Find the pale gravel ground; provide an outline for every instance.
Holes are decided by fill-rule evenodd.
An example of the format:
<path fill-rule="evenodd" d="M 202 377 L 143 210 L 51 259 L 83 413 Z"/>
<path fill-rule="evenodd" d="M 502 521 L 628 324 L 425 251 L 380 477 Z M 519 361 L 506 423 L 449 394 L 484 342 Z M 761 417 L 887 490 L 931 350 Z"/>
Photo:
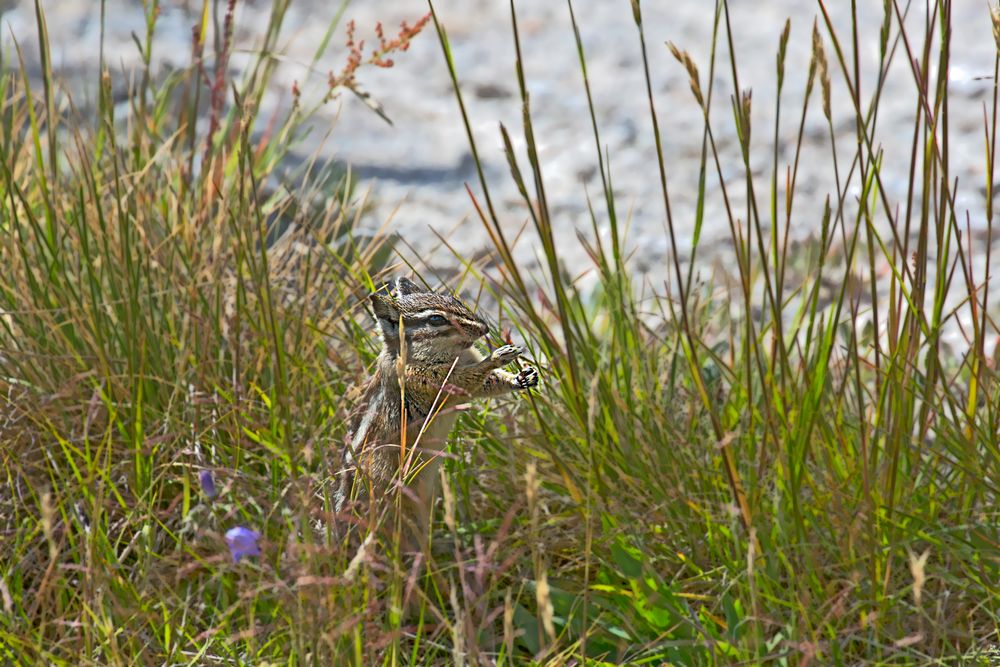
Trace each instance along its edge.
<path fill-rule="evenodd" d="M 386 221 L 435 265 L 449 264 L 430 228 L 440 231 L 463 253 L 477 252 L 487 241 L 463 187 L 466 182 L 480 191 L 437 38 L 429 28 L 391 70 L 365 69 L 359 81 L 383 106 L 395 125 L 387 125 L 350 95 L 324 109 L 303 155 L 318 149 L 348 163 L 373 191 L 372 226 Z M 637 35 L 627 0 L 577 0 L 574 4 L 582 33 L 603 141 L 610 153 L 619 214 L 630 218 L 629 247 L 635 250 L 633 266 L 658 286 L 667 278 L 668 243 Z M 571 274 L 588 265 L 574 230 L 590 230 L 585 194 L 601 201 L 591 127 L 566 4 L 561 0 L 536 0 L 517 3 L 523 50 L 547 192 L 560 245 Z M 527 220 L 527 210 L 510 178 L 497 127 L 502 122 L 511 132 L 526 172 L 508 3 L 501 0 L 442 0 L 436 5 L 450 37 L 465 97 L 498 212 L 512 234 Z M 708 0 L 642 3 L 681 257 L 689 256 L 703 124 L 683 71 L 663 45 L 667 39 L 690 51 L 707 82 L 713 3 Z M 811 29 L 819 5 L 804 0 L 732 0 L 730 4 L 741 87 L 753 89 L 753 167 L 762 215 L 766 215 L 774 122 L 775 52 L 785 17 L 792 18 L 779 148 L 782 169 L 792 157 L 810 51 Z M 963 0 L 955 3 L 951 76 L 952 175 L 959 179 L 958 207 L 963 216 L 968 209 L 978 267 L 985 254 L 983 106 L 991 97 L 994 49 L 987 3 Z M 902 52 L 889 73 L 879 120 L 879 138 L 885 151 L 884 179 L 893 206 L 904 206 L 916 89 Z M 809 111 L 792 225 L 792 236 L 802 240 L 818 232 L 823 199 L 834 190 L 829 139 L 816 95 Z M 95 67 L 98 40 L 97 1 L 43 0 L 55 49 L 54 60 L 70 79 L 83 79 Z M 300 0 L 292 8 L 283 34 L 289 61 L 280 69 L 272 104 L 288 104 L 291 81 L 298 80 L 306 94 L 322 88 L 324 76 L 309 77 L 305 68 L 335 9 L 324 2 Z M 742 202 L 743 174 L 728 101 L 733 92 L 725 46 L 719 52 L 713 118 L 716 138 L 724 153 L 724 177 L 734 202 Z M 188 64 L 192 19 L 183 2 L 163 2 L 155 53 L 156 61 L 176 68 Z M 701 267 L 732 268 L 729 233 L 717 176 L 709 176 Z M 129 32 L 143 32 L 140 2 L 108 0 L 108 59 L 126 70 L 138 60 Z M 412 23 L 427 10 L 423 0 L 353 2 L 344 17 L 356 19 L 360 36 L 372 40 L 375 21 L 394 27 L 403 19 Z M 853 112 L 828 39 L 827 50 L 833 69 L 833 111 L 842 170 L 854 146 Z M 873 91 L 882 2 L 861 2 L 860 40 L 866 76 L 862 93 Z M 34 58 L 34 4 L 26 0 L 1 0 L 4 45 L 15 35 Z M 238 45 L 249 49 L 265 23 L 270 2 L 237 2 Z M 842 40 L 849 39 L 849 1 L 831 0 L 829 10 Z M 339 70 L 345 57 L 342 28 L 318 70 Z M 916 2 L 909 24 L 915 49 L 924 20 L 922 2 Z M 527 267 L 533 267 L 536 247 L 529 234 L 517 248 Z"/>

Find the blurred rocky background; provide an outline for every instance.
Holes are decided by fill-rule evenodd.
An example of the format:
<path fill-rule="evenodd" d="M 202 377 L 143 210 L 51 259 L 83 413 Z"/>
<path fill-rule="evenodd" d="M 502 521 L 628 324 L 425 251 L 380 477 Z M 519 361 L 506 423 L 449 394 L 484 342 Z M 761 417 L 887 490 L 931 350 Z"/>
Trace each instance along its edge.
<path fill-rule="evenodd" d="M 449 255 L 434 230 L 462 254 L 476 254 L 489 244 L 464 187 L 480 188 L 438 39 L 431 23 L 390 69 L 366 68 L 357 81 L 383 107 L 391 126 L 350 93 L 340 95 L 317 114 L 312 133 L 296 150 L 303 160 L 318 152 L 349 165 L 372 206 L 364 224 L 394 230 L 424 259 L 447 265 Z M 628 0 L 575 0 L 574 6 L 582 34 L 602 142 L 609 155 L 620 218 L 626 221 L 634 268 L 662 288 L 669 246 L 637 32 Z M 607 233 L 594 141 L 568 9 L 563 0 L 534 0 L 517 3 L 525 66 L 548 197 L 568 270 L 587 263 L 575 231 L 591 232 L 587 196 L 594 200 L 600 228 Z M 502 122 L 510 130 L 526 171 L 509 4 L 498 0 L 442 0 L 435 4 L 449 36 L 465 99 L 498 212 L 513 237 L 529 215 L 509 173 L 498 128 Z M 775 56 L 786 17 L 791 24 L 779 136 L 779 196 L 784 197 L 785 166 L 793 161 L 818 3 L 795 0 L 733 0 L 729 3 L 740 88 L 752 90 L 752 169 L 759 202 L 769 201 L 775 114 Z M 683 68 L 668 52 L 668 40 L 692 54 L 707 90 L 715 4 L 704 0 L 643 3 L 648 48 L 681 258 L 689 259 L 704 126 Z M 968 213 L 977 254 L 985 252 L 984 105 L 992 95 L 995 48 L 987 2 L 954 2 L 950 105 L 952 174 L 959 182 L 957 208 Z M 357 38 L 374 41 L 377 21 L 392 35 L 403 20 L 413 24 L 428 11 L 422 0 L 385 0 L 348 3 L 326 53 L 310 68 L 313 56 L 340 6 L 314 0 L 295 0 L 288 10 L 281 62 L 267 109 L 289 106 L 295 81 L 305 101 L 325 93 L 326 72 L 339 70 L 347 57 L 345 22 L 355 21 Z M 101 29 L 101 3 L 97 0 L 42 0 L 54 51 L 53 62 L 83 105 L 94 98 Z M 905 206 L 917 87 L 901 42 L 885 85 L 876 134 L 884 151 L 883 179 L 893 206 Z M 825 197 L 837 198 L 829 134 L 816 90 L 807 116 L 791 226 L 792 238 L 803 242 L 818 234 Z M 735 215 L 746 220 L 745 177 L 732 118 L 733 86 L 726 39 L 719 39 L 711 118 Z M 141 59 L 133 35 L 145 35 L 144 4 L 136 0 L 107 0 L 105 7 L 105 56 L 122 91 Z M 152 58 L 160 74 L 190 65 L 192 30 L 199 19 L 201 2 L 161 1 Z M 699 255 L 708 267 L 731 266 L 730 231 L 715 167 L 708 173 L 705 221 Z M 28 0 L 1 0 L 0 6 L 5 66 L 11 66 L 16 39 L 31 67 L 39 68 L 34 3 Z M 833 119 L 841 179 L 846 178 L 857 139 L 852 104 L 820 16 L 831 68 Z M 236 0 L 233 71 L 240 71 L 266 28 L 272 5 L 266 0 Z M 875 89 L 882 2 L 859 2 L 864 104 Z M 831 20 L 843 40 L 850 39 L 850 4 L 826 2 Z M 921 44 L 926 24 L 924 3 L 912 3 L 906 25 Z M 535 264 L 534 240 L 526 235 L 517 246 L 528 268 Z M 225 12 L 225 3 L 217 3 L 215 21 Z M 844 211 L 853 219 L 854 201 Z"/>

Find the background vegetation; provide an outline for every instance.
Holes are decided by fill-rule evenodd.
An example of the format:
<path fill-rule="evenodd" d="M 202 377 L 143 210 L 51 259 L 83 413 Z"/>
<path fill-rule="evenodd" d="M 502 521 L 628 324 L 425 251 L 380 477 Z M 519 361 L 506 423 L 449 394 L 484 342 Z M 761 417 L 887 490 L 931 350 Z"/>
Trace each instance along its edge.
<path fill-rule="evenodd" d="M 149 3 L 147 33 L 136 41 L 147 65 L 118 104 L 103 60 L 92 112 L 79 110 L 51 71 L 43 11 L 38 11 L 41 87 L 15 62 L 0 73 L 0 472 L 0 657 L 13 664 L 619 664 L 988 664 L 1000 630 L 998 391 L 986 266 L 975 266 L 948 162 L 949 2 L 931 1 L 924 33 L 907 35 L 898 3 L 885 2 L 879 69 L 909 67 L 918 86 L 907 202 L 891 202 L 884 193 L 877 125 L 880 88 L 860 94 L 858 42 L 820 18 L 809 65 L 784 62 L 789 27 L 775 35 L 777 98 L 756 101 L 740 89 L 736 59 L 698 63 L 671 46 L 706 120 L 700 163 L 649 165 L 662 185 L 665 231 L 674 242 L 668 171 L 699 168 L 703 183 L 734 171 L 743 178 L 738 195 L 723 187 L 736 262 L 731 280 L 700 284 L 673 253 L 664 285 L 638 284 L 631 276 L 615 179 L 592 105 L 594 156 L 604 188 L 588 202 L 593 219 L 589 267 L 564 267 L 548 209 L 524 68 L 514 69 L 524 106 L 523 127 L 500 129 L 547 271 L 526 276 L 515 262 L 481 170 L 469 192 L 500 260 L 492 267 L 456 256 L 463 276 L 450 284 L 529 345 L 544 378 L 539 390 L 516 400 L 464 409 L 448 457 L 431 552 L 405 555 L 387 531 L 360 539 L 384 519 L 379 510 L 334 515 L 333 482 L 357 383 L 377 351 L 362 304 L 375 280 L 402 271 L 389 236 L 354 233 L 365 206 L 344 173 L 316 161 L 287 174 L 280 167 L 311 111 L 298 103 L 277 119 L 259 117 L 287 2 L 276 0 L 257 59 L 234 81 L 227 74 L 233 3 L 211 42 L 208 0 L 189 66 L 158 81 L 149 70 L 157 10 Z M 778 158 L 779 128 L 751 128 L 750 104 L 780 104 L 786 66 L 809 67 L 805 104 L 786 113 L 830 115 L 831 79 L 842 82 L 856 111 L 857 151 L 829 156 L 836 186 L 812 244 L 789 244 L 798 162 Z M 325 81 L 331 96 L 357 89 L 356 71 L 402 49 L 420 28 L 437 40 L 457 84 L 463 64 L 452 59 L 444 27 L 434 17 L 367 52 L 353 47 L 345 69 Z M 744 163 L 721 164 L 708 111 L 716 103 L 729 104 Z M 984 116 L 987 218 L 991 243 L 997 91 Z M 238 525 L 260 532 L 260 554 L 234 561 L 223 534 Z M 662 48 L 632 1 L 637 49 Z M 717 43 L 732 39 L 725 1 L 713 5 Z M 774 156 L 769 175 L 754 178 L 749 163 L 758 150 Z M 648 129 L 659 140 L 662 123 L 650 85 Z M 940 337 L 960 326 L 967 347 L 955 353 Z M 720 103 L 716 76 L 738 91 Z M 596 289 L 577 289 L 582 274 L 597 274 Z M 576 32 L 586 97 L 586 55 Z M 515 11 L 510 32 L 520 50 Z"/>

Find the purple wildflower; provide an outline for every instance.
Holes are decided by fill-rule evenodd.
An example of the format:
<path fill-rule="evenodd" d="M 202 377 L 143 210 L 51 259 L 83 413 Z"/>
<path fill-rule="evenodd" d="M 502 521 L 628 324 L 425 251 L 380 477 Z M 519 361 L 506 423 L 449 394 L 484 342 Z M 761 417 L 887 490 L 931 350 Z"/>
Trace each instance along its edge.
<path fill-rule="evenodd" d="M 199 472 L 198 478 L 202 489 L 205 494 L 210 500 L 217 496 L 217 491 L 213 476 L 211 471 L 206 469 Z"/>
<path fill-rule="evenodd" d="M 241 526 L 237 526 L 227 531 L 225 535 L 225 539 L 235 562 L 239 562 L 242 557 L 247 556 L 259 556 L 261 552 L 258 541 L 261 537 L 259 533 L 251 529 Z"/>

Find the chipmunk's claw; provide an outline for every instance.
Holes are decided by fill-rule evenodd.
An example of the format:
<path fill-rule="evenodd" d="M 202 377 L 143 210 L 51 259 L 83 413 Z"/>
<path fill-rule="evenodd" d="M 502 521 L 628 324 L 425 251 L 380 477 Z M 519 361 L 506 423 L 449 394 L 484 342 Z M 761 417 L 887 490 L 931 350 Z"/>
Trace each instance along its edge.
<path fill-rule="evenodd" d="M 539 381 L 539 375 L 536 369 L 532 367 L 526 367 L 515 376 L 515 382 L 519 388 L 524 389 L 535 387 Z"/>
<path fill-rule="evenodd" d="M 500 365 L 506 365 L 513 362 L 524 353 L 525 348 L 515 345 L 503 345 L 492 352 L 491 359 Z"/>

